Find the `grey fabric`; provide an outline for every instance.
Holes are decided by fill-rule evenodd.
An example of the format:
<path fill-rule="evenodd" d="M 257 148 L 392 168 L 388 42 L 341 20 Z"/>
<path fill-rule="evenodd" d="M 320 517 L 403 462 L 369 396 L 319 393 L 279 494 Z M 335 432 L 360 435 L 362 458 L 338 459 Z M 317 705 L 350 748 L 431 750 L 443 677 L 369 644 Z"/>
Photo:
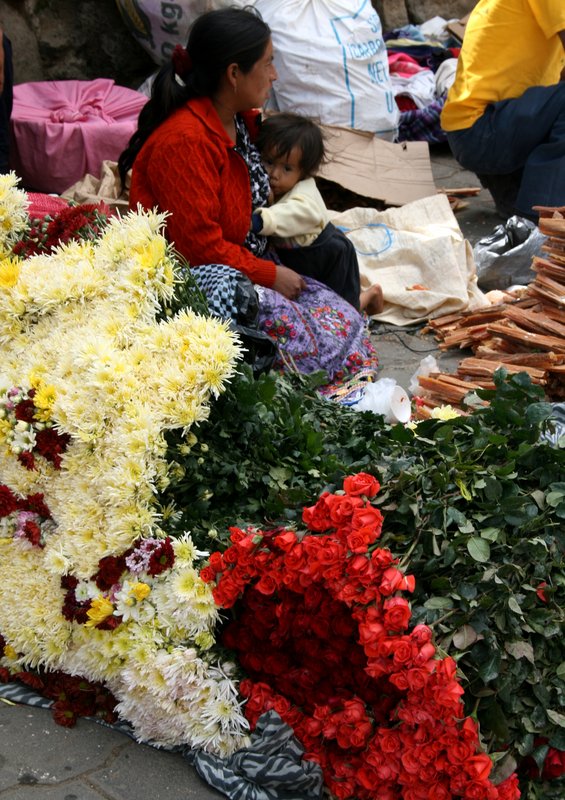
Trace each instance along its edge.
<path fill-rule="evenodd" d="M 316 762 L 302 760 L 304 751 L 291 729 L 273 709 L 261 716 L 251 737 L 250 747 L 238 751 L 226 760 L 200 751 L 186 751 L 186 757 L 205 781 L 234 800 L 317 800 L 323 796 L 323 778 L 320 766 Z"/>

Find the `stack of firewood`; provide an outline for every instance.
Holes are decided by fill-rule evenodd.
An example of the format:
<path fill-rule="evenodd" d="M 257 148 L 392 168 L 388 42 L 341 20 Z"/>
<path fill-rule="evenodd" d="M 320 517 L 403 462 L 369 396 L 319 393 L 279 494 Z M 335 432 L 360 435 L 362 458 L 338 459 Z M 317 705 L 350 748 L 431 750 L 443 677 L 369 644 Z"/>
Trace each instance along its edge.
<path fill-rule="evenodd" d="M 502 366 L 508 373 L 527 372 L 534 383 L 543 387 L 547 400 L 554 402 L 565 400 L 565 207 L 557 208 L 540 208 L 539 229 L 547 238 L 542 248 L 544 257 L 533 257 L 532 268 L 537 277 L 519 294 L 505 293 L 501 302 L 479 310 L 447 315 L 428 322 L 426 330 L 435 333 L 441 351 L 456 348 L 472 350 L 473 356 L 461 359 L 455 375 L 440 373 L 418 378 L 421 391 L 420 417 L 427 417 L 433 407 L 448 403 L 461 409 L 463 397 L 475 388 L 494 388 L 493 373 Z"/>

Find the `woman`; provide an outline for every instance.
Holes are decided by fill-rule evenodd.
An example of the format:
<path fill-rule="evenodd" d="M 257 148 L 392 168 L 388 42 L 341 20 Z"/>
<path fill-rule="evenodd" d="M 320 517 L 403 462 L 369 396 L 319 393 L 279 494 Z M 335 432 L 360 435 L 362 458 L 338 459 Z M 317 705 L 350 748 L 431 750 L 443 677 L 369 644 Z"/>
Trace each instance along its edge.
<path fill-rule="evenodd" d="M 269 181 L 244 121 L 244 114 L 265 104 L 277 76 L 269 27 L 257 14 L 245 9 L 225 8 L 201 14 L 192 25 L 186 49 L 176 46 L 171 62 L 162 67 L 155 79 L 151 97 L 139 116 L 138 128 L 118 162 L 122 179 L 132 167 L 130 205 L 168 211 L 167 235 L 190 264 L 194 276 L 209 297 L 213 311 L 238 317 L 227 300 L 224 313 L 220 312 L 220 299 L 233 298 L 241 272 L 259 287 L 259 325 L 276 341 L 282 364 L 292 362 L 303 372 L 324 368 L 332 379 L 351 367 L 374 359 L 367 337 L 363 318 L 329 289 L 266 257 L 267 239 L 250 231 L 252 210 L 266 204 L 269 193 Z"/>

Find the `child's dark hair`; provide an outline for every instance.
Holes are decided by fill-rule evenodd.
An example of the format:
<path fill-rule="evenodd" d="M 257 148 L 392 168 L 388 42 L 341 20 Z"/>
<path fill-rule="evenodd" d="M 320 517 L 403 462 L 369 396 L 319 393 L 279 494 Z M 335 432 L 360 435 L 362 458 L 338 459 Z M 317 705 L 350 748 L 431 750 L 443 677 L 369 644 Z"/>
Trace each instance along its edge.
<path fill-rule="evenodd" d="M 306 117 L 289 112 L 281 112 L 265 118 L 262 122 L 255 142 L 261 154 L 267 153 L 278 158 L 283 158 L 289 155 L 293 147 L 298 147 L 301 151 L 300 165 L 304 178 L 315 174 L 325 159 L 325 148 L 322 130 L 316 122 Z"/>

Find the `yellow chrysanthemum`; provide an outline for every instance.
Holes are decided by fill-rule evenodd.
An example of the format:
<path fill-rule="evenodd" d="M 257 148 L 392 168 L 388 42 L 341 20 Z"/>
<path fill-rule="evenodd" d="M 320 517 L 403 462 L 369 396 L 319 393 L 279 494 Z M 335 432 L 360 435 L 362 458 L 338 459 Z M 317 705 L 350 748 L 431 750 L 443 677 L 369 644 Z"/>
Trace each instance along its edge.
<path fill-rule="evenodd" d="M 88 627 L 93 627 L 99 624 L 113 614 L 114 607 L 111 601 L 103 596 L 99 596 L 93 600 L 90 607 L 87 612 L 88 620 L 85 624 Z"/>
<path fill-rule="evenodd" d="M 151 588 L 148 584 L 141 582 L 137 582 L 132 584 L 131 585 L 129 593 L 135 598 L 136 602 L 140 602 L 144 600 L 151 592 Z"/>
<path fill-rule="evenodd" d="M 21 260 L 14 258 L 4 258 L 0 263 L 0 288 L 5 289 L 12 288 L 18 282 L 21 270 Z"/>
<path fill-rule="evenodd" d="M 36 409 L 34 415 L 36 419 L 47 423 L 52 417 L 52 409 L 56 399 L 56 390 L 54 386 L 41 383 L 37 389 L 33 399 L 33 402 Z"/>

